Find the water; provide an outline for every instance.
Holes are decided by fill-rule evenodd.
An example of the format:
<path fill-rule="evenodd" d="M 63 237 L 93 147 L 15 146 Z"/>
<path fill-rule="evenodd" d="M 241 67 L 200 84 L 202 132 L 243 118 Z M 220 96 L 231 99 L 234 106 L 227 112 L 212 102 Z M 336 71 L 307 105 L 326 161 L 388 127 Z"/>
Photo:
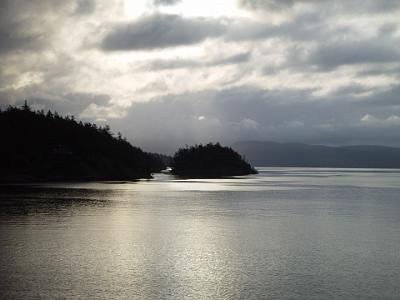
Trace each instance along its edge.
<path fill-rule="evenodd" d="M 104 183 L 50 184 L 0 187 L 0 298 L 25 299 L 29 298 L 166 299 L 400 299 L 400 170 L 315 169 L 285 168 L 262 168 L 259 175 L 231 179 L 209 180 L 175 180 L 167 175 L 158 174 L 154 180 L 131 183 Z"/>

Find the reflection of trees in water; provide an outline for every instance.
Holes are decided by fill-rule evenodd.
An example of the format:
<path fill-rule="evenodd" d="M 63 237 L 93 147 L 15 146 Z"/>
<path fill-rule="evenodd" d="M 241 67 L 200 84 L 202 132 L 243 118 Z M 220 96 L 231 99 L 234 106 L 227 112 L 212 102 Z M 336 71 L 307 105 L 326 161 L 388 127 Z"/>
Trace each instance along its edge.
<path fill-rule="evenodd" d="M 55 216 L 60 215 L 72 214 L 77 210 L 81 211 L 85 208 L 100 208 L 110 207 L 117 196 L 118 198 L 118 191 L 108 190 L 73 189 L 61 188 L 46 188 L 27 186 L 16 186 L 1 187 L 0 200 L 0 215 L 4 216 L 11 215 L 29 215 L 46 214 Z"/>

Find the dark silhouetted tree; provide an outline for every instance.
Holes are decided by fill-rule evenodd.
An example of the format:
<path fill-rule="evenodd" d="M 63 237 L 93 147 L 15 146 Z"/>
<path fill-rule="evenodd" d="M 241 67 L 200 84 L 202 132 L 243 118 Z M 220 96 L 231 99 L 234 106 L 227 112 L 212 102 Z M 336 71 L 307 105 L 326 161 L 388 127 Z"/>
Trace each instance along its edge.
<path fill-rule="evenodd" d="M 0 180 L 106 180 L 122 180 L 149 177 L 152 172 L 160 171 L 165 168 L 164 161 L 157 155 L 144 152 L 123 139 L 121 135 L 113 137 L 109 126 L 98 127 L 94 124 L 78 122 L 72 117 L 62 117 L 56 112 L 49 111 L 45 114 L 33 111 L 25 101 L 23 108 L 10 107 L 5 111 L 0 112 L 0 132 L 2 141 L 0 152 L 3 161 L 0 165 Z"/>

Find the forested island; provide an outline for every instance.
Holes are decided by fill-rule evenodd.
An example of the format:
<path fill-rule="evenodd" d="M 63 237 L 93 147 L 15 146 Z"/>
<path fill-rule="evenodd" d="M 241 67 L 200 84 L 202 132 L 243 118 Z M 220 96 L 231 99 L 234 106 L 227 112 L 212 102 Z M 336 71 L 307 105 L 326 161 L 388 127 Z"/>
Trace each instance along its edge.
<path fill-rule="evenodd" d="M 210 143 L 205 145 L 198 145 L 179 149 L 175 154 L 172 161 L 172 174 L 184 177 L 205 178 L 215 178 L 227 176 L 236 176 L 254 174 L 258 172 L 236 152 L 231 148 L 221 146 L 219 143 L 215 144 Z"/>
<path fill-rule="evenodd" d="M 0 153 L 2 160 L 0 167 L 0 182 L 74 181 L 105 180 L 133 180 L 143 178 L 151 178 L 151 174 L 165 169 L 168 165 L 172 166 L 172 174 L 185 177 L 208 178 L 254 174 L 258 172 L 236 152 L 230 148 L 215 144 L 198 145 L 179 149 L 172 158 L 165 155 L 145 152 L 139 148 L 131 145 L 120 133 L 114 135 L 108 125 L 102 126 L 86 122 L 78 121 L 72 116 L 62 116 L 55 112 L 34 111 L 26 103 L 22 108 L 9 106 L 6 110 L 0 112 L 0 130 L 2 142 Z"/>
<path fill-rule="evenodd" d="M 71 181 L 94 180 L 132 180 L 142 178 L 150 178 L 153 172 L 157 172 L 165 168 L 167 157 L 159 154 L 146 153 L 139 148 L 133 146 L 120 135 L 114 136 L 111 132 L 109 126 L 100 127 L 94 124 L 77 121 L 71 116 L 62 117 L 56 112 L 33 111 L 26 103 L 22 108 L 12 107 L 0 112 L 0 123 L 1 141 L 0 153 L 2 161 L 0 165 L 0 181 L 5 182 L 57 181 L 66 180 Z"/>

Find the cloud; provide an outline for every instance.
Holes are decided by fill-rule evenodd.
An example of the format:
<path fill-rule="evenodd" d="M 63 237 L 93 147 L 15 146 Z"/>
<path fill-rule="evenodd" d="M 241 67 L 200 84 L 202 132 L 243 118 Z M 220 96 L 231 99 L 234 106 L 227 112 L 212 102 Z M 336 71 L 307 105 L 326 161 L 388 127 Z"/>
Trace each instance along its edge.
<path fill-rule="evenodd" d="M 260 124 L 254 120 L 253 120 L 249 118 L 245 118 L 240 121 L 241 122 L 234 123 L 234 128 L 239 129 L 252 130 L 256 130 L 260 129 Z"/>
<path fill-rule="evenodd" d="M 95 8 L 95 0 L 70 0 L 64 1 L 42 0 L 32 0 L 28 1 L 14 0 L 0 0 L 0 55 L 22 53 L 22 55 L 27 52 L 39 51 L 48 48 L 52 43 L 54 38 L 58 35 L 65 22 L 70 18 L 79 15 L 92 13 Z"/>
<path fill-rule="evenodd" d="M 400 75 L 400 65 L 396 64 L 392 64 L 388 67 L 389 66 L 373 66 L 366 68 L 363 69 L 356 74 L 361 77 L 374 76 L 382 76 L 387 75 L 391 76 L 393 75 L 399 77 Z"/>
<path fill-rule="evenodd" d="M 154 6 L 167 6 L 174 5 L 181 2 L 183 0 L 153 0 L 151 1 Z"/>
<path fill-rule="evenodd" d="M 355 9 L 359 8 L 359 9 L 366 11 L 379 13 L 386 12 L 392 12 L 396 10 L 400 9 L 400 5 L 399 1 L 395 0 L 383 0 L 379 1 L 371 0 L 364 1 L 366 0 L 357 0 L 352 3 L 352 1 L 347 1 L 343 3 L 349 2 L 346 4 L 352 6 L 349 6 Z M 346 0 L 341 0 L 344 1 Z"/>
<path fill-rule="evenodd" d="M 371 87 L 364 86 L 360 84 L 355 83 L 352 83 L 339 87 L 335 89 L 330 93 L 331 95 L 340 96 L 348 96 L 346 95 L 356 96 L 363 95 L 367 93 L 372 91 Z"/>
<path fill-rule="evenodd" d="M 82 94 L 67 94 L 61 99 L 55 101 L 39 99 L 28 99 L 28 102 L 38 108 L 55 108 L 60 112 L 72 112 L 81 118 L 111 123 L 113 131 L 120 131 L 137 145 L 143 146 L 150 150 L 173 152 L 175 148 L 183 144 L 213 141 L 220 141 L 228 144 L 235 141 L 246 139 L 306 142 L 320 144 L 352 144 L 356 143 L 397 145 L 399 135 L 398 126 L 400 107 L 371 106 L 370 102 L 374 100 L 385 101 L 384 95 L 390 96 L 395 94 L 396 86 L 384 92 L 379 91 L 366 97 L 361 101 L 353 97 L 351 90 L 340 94 L 342 101 L 336 101 L 337 94 L 332 98 L 319 99 L 312 95 L 312 90 L 267 90 L 249 86 L 240 87 L 164 96 L 149 102 L 135 103 L 128 109 L 111 103 L 110 97 L 106 95 Z M 390 117 L 374 117 L 374 115 L 385 115 Z"/>
<path fill-rule="evenodd" d="M 250 52 L 245 52 L 223 57 L 219 57 L 211 59 L 204 57 L 196 59 L 173 59 L 165 60 L 167 59 L 150 61 L 150 62 L 146 64 L 145 68 L 152 71 L 165 70 L 177 69 L 188 68 L 211 67 L 227 65 L 244 63 L 249 61 L 251 54 Z"/>
<path fill-rule="evenodd" d="M 341 38 L 345 39 L 352 35 L 356 35 L 357 31 L 351 26 L 344 24 L 336 24 L 336 21 L 328 15 L 324 15 L 317 11 L 302 11 L 291 16 L 276 24 L 270 20 L 262 18 L 239 20 L 232 20 L 229 24 L 229 29 L 224 39 L 230 41 L 247 41 L 277 39 L 290 40 L 302 42 L 317 42 L 321 41 L 326 42 L 332 40 Z"/>
<path fill-rule="evenodd" d="M 78 116 L 90 105 L 103 106 L 107 105 L 111 100 L 109 95 L 101 94 L 82 93 L 74 92 L 75 93 L 70 93 L 54 98 L 32 97 L 22 98 L 14 103 L 15 105 L 20 106 L 25 102 L 21 99 L 27 100 L 28 104 L 37 110 L 55 110 L 62 114 L 66 114 Z"/>
<path fill-rule="evenodd" d="M 197 142 L 218 141 L 228 144 L 235 141 L 252 139 L 257 140 L 272 140 L 286 142 L 305 142 L 317 144 L 383 144 L 400 146 L 399 139 L 400 133 L 398 128 L 400 108 L 371 107 L 368 103 L 371 99 L 382 96 L 379 92 L 371 94 L 361 101 L 350 94 L 341 94 L 342 101 L 337 101 L 337 96 L 323 100 L 313 96 L 310 90 L 266 90 L 249 86 L 241 87 L 165 96 L 149 102 L 134 104 L 128 111 L 124 118 L 111 120 L 113 127 L 122 132 L 131 140 L 142 146 L 152 145 L 153 150 L 172 149 L 183 143 Z M 386 115 L 390 117 L 375 118 L 370 116 Z"/>
<path fill-rule="evenodd" d="M 295 120 L 290 120 L 292 121 L 286 121 L 283 123 L 283 127 L 296 129 L 298 128 L 302 128 L 306 125 L 303 122 Z"/>
<path fill-rule="evenodd" d="M 8 104 L 20 104 L 25 99 L 36 108 L 51 109 L 96 122 L 110 122 L 114 131 L 120 131 L 134 143 L 156 148 L 180 146 L 186 142 L 219 141 L 227 143 L 243 139 L 294 141 L 325 144 L 350 144 L 361 143 L 399 145 L 400 135 L 397 124 L 400 113 L 400 51 L 398 46 L 400 37 L 399 1 L 347 0 L 330 1 L 296 0 L 242 0 L 240 5 L 248 11 L 226 10 L 226 16 L 204 17 L 208 9 L 200 11 L 190 10 L 189 2 L 145 0 L 142 8 L 137 0 L 127 7 L 122 0 L 99 1 L 91 0 L 68 0 L 64 1 L 44 0 L 0 0 L 0 105 L 3 109 Z M 210 4 L 210 16 L 215 13 Z"/>
<path fill-rule="evenodd" d="M 96 7 L 96 4 L 95 0 L 77 0 L 76 5 L 75 13 L 79 15 L 85 15 L 93 13 Z"/>
<path fill-rule="evenodd" d="M 156 14 L 143 17 L 132 23 L 125 23 L 114 25 L 101 42 L 101 48 L 106 51 L 129 50 L 135 50 L 156 49 L 174 47 L 186 45 L 192 45 L 203 41 L 208 38 L 217 37 L 222 35 L 226 29 L 222 22 L 216 19 L 198 18 L 187 18 L 177 15 L 171 15 Z"/>
<path fill-rule="evenodd" d="M 319 45 L 316 50 L 310 53 L 307 59 L 308 63 L 324 68 L 332 68 L 345 65 L 350 65 L 366 63 L 370 64 L 373 63 L 380 63 L 395 62 L 400 59 L 400 52 L 397 48 L 393 46 L 396 41 L 393 40 L 391 43 L 384 41 L 374 40 L 356 41 L 349 40 L 333 43 Z"/>
<path fill-rule="evenodd" d="M 0 54 L 10 52 L 16 50 L 20 50 L 24 49 L 26 50 L 30 49 L 34 49 L 40 46 L 37 42 L 38 35 L 30 34 L 24 34 L 17 32 L 11 32 L 4 27 L 0 27 Z M 10 27 L 17 27 L 20 25 L 14 24 L 10 24 Z"/>
<path fill-rule="evenodd" d="M 395 84 L 380 90 L 376 91 L 377 92 L 373 95 L 369 97 L 364 100 L 365 105 L 369 105 L 378 108 L 378 107 L 388 109 L 400 108 L 400 86 L 399 84 Z"/>
<path fill-rule="evenodd" d="M 301 5 L 307 5 L 320 8 L 318 9 L 328 9 L 343 13 L 343 12 L 359 14 L 357 13 L 374 13 L 391 12 L 400 8 L 400 3 L 396 0 L 382 0 L 378 1 L 374 0 L 338 0 L 334 1 L 324 0 L 240 0 L 239 3 L 243 8 L 251 10 L 268 11 L 277 11 L 285 9 L 291 9 L 296 6 Z"/>
<path fill-rule="evenodd" d="M 274 10 L 286 8 L 290 7 L 296 2 L 293 0 L 240 0 L 240 5 L 245 8 L 255 10 Z"/>
<path fill-rule="evenodd" d="M 368 114 L 364 116 L 360 119 L 360 120 L 363 126 L 364 125 L 370 127 L 391 127 L 395 126 L 399 127 L 400 125 L 400 117 L 396 115 L 392 115 L 386 118 L 378 118 L 372 115 Z"/>
<path fill-rule="evenodd" d="M 30 14 L 29 5 L 26 13 L 28 17 L 24 16 L 19 12 L 18 7 L 15 2 L 4 0 L 0 2 L 0 54 L 2 54 L 17 50 L 20 51 L 40 48 L 41 44 L 39 40 L 41 37 L 40 33 L 32 26 L 32 20 L 29 19 Z"/>
<path fill-rule="evenodd" d="M 111 106 L 99 105 L 95 103 L 90 103 L 79 115 L 79 117 L 83 119 L 88 119 L 96 121 L 101 120 L 101 122 L 105 122 L 109 119 L 116 118 L 120 118 L 124 116 L 125 116 L 125 112 L 122 107 L 115 106 Z"/>

